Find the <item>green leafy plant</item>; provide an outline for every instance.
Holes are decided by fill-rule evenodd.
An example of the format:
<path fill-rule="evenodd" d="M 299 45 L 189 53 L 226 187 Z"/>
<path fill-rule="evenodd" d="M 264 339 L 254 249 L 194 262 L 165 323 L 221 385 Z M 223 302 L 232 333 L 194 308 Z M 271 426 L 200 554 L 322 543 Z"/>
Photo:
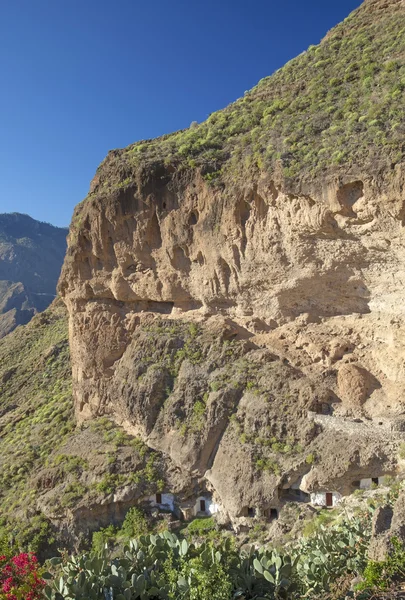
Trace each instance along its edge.
<path fill-rule="evenodd" d="M 296 559 L 297 574 L 302 588 L 306 593 L 313 594 L 328 590 L 331 583 L 345 573 L 361 573 L 365 567 L 367 562 L 366 555 L 371 534 L 370 519 L 357 517 L 342 521 L 330 526 L 321 525 L 310 537 L 300 539 L 293 549 L 293 555 Z"/>
<path fill-rule="evenodd" d="M 361 590 L 371 589 L 369 590 L 387 590 L 394 581 L 403 581 L 405 577 L 405 544 L 393 536 L 390 541 L 392 548 L 385 561 L 369 561 L 363 572 L 364 581 L 356 587 Z"/>
<path fill-rule="evenodd" d="M 147 533 L 149 528 L 147 520 L 143 511 L 136 507 L 132 507 L 127 513 L 123 524 L 121 529 L 121 533 L 128 539 L 142 535 Z"/>

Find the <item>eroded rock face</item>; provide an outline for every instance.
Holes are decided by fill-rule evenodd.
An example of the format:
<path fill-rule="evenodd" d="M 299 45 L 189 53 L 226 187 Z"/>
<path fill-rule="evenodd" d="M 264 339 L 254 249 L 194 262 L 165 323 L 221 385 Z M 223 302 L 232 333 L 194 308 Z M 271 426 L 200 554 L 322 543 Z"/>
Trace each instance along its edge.
<path fill-rule="evenodd" d="M 352 408 L 356 411 L 363 405 L 374 390 L 380 388 L 380 383 L 371 373 L 357 365 L 349 363 L 350 364 L 343 364 L 339 370 L 337 379 L 339 396 L 344 404 Z"/>
<path fill-rule="evenodd" d="M 403 412 L 404 360 L 405 351 L 403 289 L 405 257 L 403 219 L 405 195 L 400 171 L 387 182 L 357 173 L 292 194 L 281 181 L 263 175 L 244 189 L 211 188 L 196 170 L 180 175 L 167 168 L 138 173 L 131 183 L 118 184 L 106 193 L 103 180 L 126 181 L 126 173 L 118 172 L 115 153 L 106 160 L 93 183 L 91 197 L 76 210 L 69 237 L 69 248 L 60 283 L 60 292 L 69 310 L 76 414 L 79 421 L 106 413 L 153 447 L 169 455 L 191 482 L 205 482 L 232 519 L 243 518 L 250 506 L 272 507 L 280 504 L 280 490 L 305 477 L 305 491 L 320 489 L 349 493 L 353 480 L 395 472 L 398 443 L 402 435 L 393 425 Z M 308 411 L 333 415 L 333 426 L 308 419 Z M 365 420 L 364 434 L 358 435 L 360 425 L 344 428 L 346 418 Z"/>
<path fill-rule="evenodd" d="M 373 520 L 372 537 L 368 554 L 369 558 L 374 561 L 385 561 L 390 553 L 393 551 L 392 538 L 396 539 L 399 543 L 404 543 L 405 539 L 405 494 L 401 491 L 393 506 L 388 505 L 380 507 L 376 510 Z"/>

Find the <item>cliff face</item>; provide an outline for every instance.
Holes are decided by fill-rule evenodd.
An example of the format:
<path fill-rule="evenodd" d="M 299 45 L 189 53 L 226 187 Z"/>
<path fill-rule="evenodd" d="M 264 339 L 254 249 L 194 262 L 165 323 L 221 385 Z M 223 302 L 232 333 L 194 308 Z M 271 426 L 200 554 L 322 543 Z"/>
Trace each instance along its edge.
<path fill-rule="evenodd" d="M 88 199 L 76 209 L 69 236 L 69 247 L 59 287 L 69 311 L 75 406 L 78 421 L 108 414 L 131 433 L 142 436 L 148 445 L 169 455 L 190 483 L 197 482 L 213 490 L 226 518 L 245 519 L 251 506 L 264 510 L 281 505 L 282 489 L 298 483 L 305 492 L 325 491 L 352 492 L 355 480 L 398 472 L 398 447 L 405 424 L 403 392 L 405 343 L 403 314 L 405 183 L 400 115 L 404 112 L 403 94 L 405 9 L 402 2 L 367 1 L 317 47 L 262 82 L 243 99 L 196 128 L 110 153 L 96 174 Z M 392 34 L 390 52 L 381 51 L 368 70 L 358 62 L 342 74 L 332 65 L 332 55 L 343 64 L 347 52 L 361 43 L 385 49 L 387 29 Z M 294 126 L 289 140 L 282 139 L 289 113 L 294 124 L 307 122 L 307 137 L 303 142 Z M 327 68 L 330 76 L 313 99 L 313 72 Z M 282 105 L 298 85 L 300 89 L 298 113 Z M 210 148 L 210 141 L 220 133 L 224 136 L 222 145 Z M 337 111 L 350 108 L 350 115 L 325 110 L 330 101 Z M 392 116 L 389 124 L 380 120 L 385 113 Z M 335 142 L 333 157 L 324 155 Z M 262 150 L 269 143 L 276 153 Z M 258 124 L 246 120 L 256 114 Z"/>
<path fill-rule="evenodd" d="M 18 325 L 27 323 L 36 312 L 44 310 L 56 296 L 56 286 L 66 249 L 66 240 L 67 230 L 36 221 L 28 216 L 16 213 L 0 215 L 0 338 L 10 332 Z"/>

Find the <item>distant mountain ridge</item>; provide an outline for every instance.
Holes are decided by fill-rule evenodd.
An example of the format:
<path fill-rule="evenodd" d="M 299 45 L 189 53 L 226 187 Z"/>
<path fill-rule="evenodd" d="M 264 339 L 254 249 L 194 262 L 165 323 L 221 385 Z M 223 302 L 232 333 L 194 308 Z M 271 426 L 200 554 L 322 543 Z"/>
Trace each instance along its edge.
<path fill-rule="evenodd" d="M 27 323 L 35 313 L 42 311 L 51 303 L 56 294 L 56 285 L 66 250 L 66 237 L 69 229 L 56 227 L 36 220 L 27 215 L 18 213 L 2 213 L 0 217 L 0 338 L 10 332 L 18 325 Z"/>

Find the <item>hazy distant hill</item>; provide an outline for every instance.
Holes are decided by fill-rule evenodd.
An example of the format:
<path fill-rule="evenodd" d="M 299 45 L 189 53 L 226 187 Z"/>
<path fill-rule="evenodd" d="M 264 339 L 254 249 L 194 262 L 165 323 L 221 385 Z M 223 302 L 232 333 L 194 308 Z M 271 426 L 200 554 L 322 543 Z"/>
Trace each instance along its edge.
<path fill-rule="evenodd" d="M 44 310 L 56 296 L 56 286 L 66 249 L 66 238 L 68 230 L 37 221 L 26 215 L 13 213 L 11 214 L 0 214 L 0 338 L 13 330 L 17 325 L 27 323 L 36 312 Z"/>

